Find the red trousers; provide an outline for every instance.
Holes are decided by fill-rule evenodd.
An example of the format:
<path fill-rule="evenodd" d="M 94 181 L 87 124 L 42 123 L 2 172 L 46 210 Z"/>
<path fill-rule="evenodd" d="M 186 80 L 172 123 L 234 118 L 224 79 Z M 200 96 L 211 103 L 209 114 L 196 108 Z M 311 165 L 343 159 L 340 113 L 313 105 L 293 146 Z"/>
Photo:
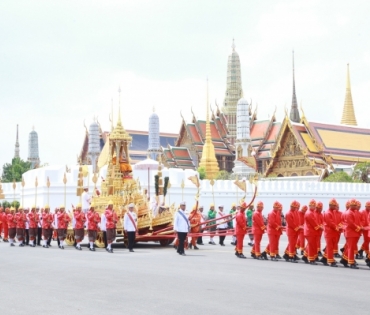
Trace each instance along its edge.
<path fill-rule="evenodd" d="M 357 250 L 357 245 L 359 238 L 360 237 L 347 237 L 347 240 L 345 248 L 343 255 L 343 258 L 348 261 L 349 264 L 354 264 L 354 257 Z"/>
<path fill-rule="evenodd" d="M 270 255 L 271 257 L 275 257 L 278 251 L 278 247 L 279 235 L 275 235 L 269 234 L 268 236 L 269 242 L 269 246 Z"/>
<path fill-rule="evenodd" d="M 317 236 L 317 250 L 318 252 L 321 251 L 321 244 L 322 232 L 319 233 L 321 234 Z"/>
<path fill-rule="evenodd" d="M 235 249 L 237 253 L 241 254 L 242 252 L 243 254 L 243 243 L 245 234 L 236 234 L 237 244 Z"/>
<path fill-rule="evenodd" d="M 3 223 L 3 228 L 4 232 L 3 237 L 4 240 L 7 240 L 9 236 L 8 233 L 8 225 L 7 223 Z"/>
<path fill-rule="evenodd" d="M 286 249 L 285 251 L 286 255 L 287 253 L 292 259 L 295 255 L 296 246 L 298 238 L 298 233 L 296 233 L 292 235 L 287 235 L 288 237 L 288 244 Z"/>
<path fill-rule="evenodd" d="M 296 247 L 302 250 L 306 249 L 305 248 L 305 240 L 304 233 L 302 230 L 300 233 L 299 231 L 297 243 Z"/>
<path fill-rule="evenodd" d="M 262 238 L 263 234 L 254 234 L 254 244 L 251 252 L 257 256 L 260 256 L 261 254 L 260 245 Z"/>
<path fill-rule="evenodd" d="M 338 232 L 336 237 L 335 240 L 334 251 L 333 249 L 334 254 L 337 254 L 338 252 L 338 246 L 340 239 L 341 234 L 342 233 Z"/>
<path fill-rule="evenodd" d="M 337 236 L 332 236 L 334 237 L 325 237 L 326 243 L 326 249 L 324 254 L 323 255 L 327 260 L 328 263 L 332 263 L 335 262 L 334 257 L 334 252 L 335 244 L 339 244 L 337 242 Z"/>
<path fill-rule="evenodd" d="M 305 237 L 307 240 L 307 244 L 305 252 L 305 254 L 308 258 L 309 261 L 315 261 L 317 254 L 317 236 L 315 235 L 313 236 L 305 236 Z"/>
<path fill-rule="evenodd" d="M 369 252 L 369 243 L 370 239 L 368 235 L 368 231 L 364 229 L 363 234 L 364 241 L 361 247 L 361 248 L 367 255 Z"/>

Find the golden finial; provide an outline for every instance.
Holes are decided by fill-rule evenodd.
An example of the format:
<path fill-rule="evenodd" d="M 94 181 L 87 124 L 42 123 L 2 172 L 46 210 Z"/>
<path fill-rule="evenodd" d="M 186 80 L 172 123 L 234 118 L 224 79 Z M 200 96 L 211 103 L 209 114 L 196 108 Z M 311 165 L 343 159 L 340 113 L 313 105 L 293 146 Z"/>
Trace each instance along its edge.
<path fill-rule="evenodd" d="M 345 100 L 342 115 L 341 124 L 358 126 L 357 125 L 357 123 L 355 115 L 353 102 L 351 92 L 350 75 L 349 68 L 349 64 L 347 64 L 347 76 L 346 89 Z"/>
<path fill-rule="evenodd" d="M 49 189 L 50 185 L 50 181 L 48 176 L 47 179 L 47 185 L 46 185 Z"/>
<path fill-rule="evenodd" d="M 63 180 L 64 186 L 67 182 L 67 180 L 66 173 L 64 173 Z"/>
<path fill-rule="evenodd" d="M 233 37 L 232 47 L 231 45 L 232 49 L 233 53 L 235 50 L 235 41 Z"/>

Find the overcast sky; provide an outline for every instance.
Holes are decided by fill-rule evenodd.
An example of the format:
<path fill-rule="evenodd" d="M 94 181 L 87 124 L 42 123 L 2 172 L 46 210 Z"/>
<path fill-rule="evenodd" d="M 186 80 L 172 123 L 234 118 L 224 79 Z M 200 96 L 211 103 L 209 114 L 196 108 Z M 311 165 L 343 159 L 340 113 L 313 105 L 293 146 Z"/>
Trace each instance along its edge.
<path fill-rule="evenodd" d="M 34 125 L 38 134 L 41 163 L 74 165 L 81 148 L 84 135 L 84 119 L 88 127 L 96 114 L 104 130 L 110 130 L 109 114 L 113 100 L 116 120 L 118 108 L 118 88 L 121 87 L 121 107 L 123 124 L 126 129 L 147 130 L 148 118 L 154 106 L 160 118 L 161 131 L 178 133 L 181 123 L 180 110 L 186 119 L 191 117 L 191 107 L 199 118 L 205 118 L 206 96 L 206 77 L 210 80 L 210 102 L 222 104 L 226 86 L 227 58 L 231 51 L 232 38 L 235 38 L 236 50 L 240 55 L 244 96 L 258 106 L 258 119 L 268 118 L 277 106 L 277 119 L 283 119 L 285 107 L 290 108 L 292 93 L 292 49 L 295 53 L 297 99 L 302 105 L 309 120 L 339 123 L 344 101 L 346 78 L 346 64 L 350 62 L 352 92 L 358 124 L 369 128 L 370 70 L 370 1 L 298 1 L 218 1 L 214 0 L 190 1 L 125 1 L 121 0 L 97 1 L 27 1 L 1 0 L 0 5 L 0 65 L 1 143 L 0 165 L 11 160 L 14 154 L 16 124 L 20 125 L 20 152 L 23 159 L 28 158 L 28 135 Z"/>

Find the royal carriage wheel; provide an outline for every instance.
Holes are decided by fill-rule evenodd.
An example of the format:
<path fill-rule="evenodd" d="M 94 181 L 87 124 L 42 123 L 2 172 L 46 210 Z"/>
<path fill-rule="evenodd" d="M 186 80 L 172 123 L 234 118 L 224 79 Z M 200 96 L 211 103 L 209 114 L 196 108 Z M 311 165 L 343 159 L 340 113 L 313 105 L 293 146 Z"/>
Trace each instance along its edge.
<path fill-rule="evenodd" d="M 98 232 L 97 238 L 95 242 L 95 245 L 99 248 L 104 248 L 105 246 L 103 235 L 103 232 Z"/>
<path fill-rule="evenodd" d="M 75 242 L 75 239 L 74 234 L 72 229 L 71 231 L 67 231 L 67 235 L 65 241 L 66 244 L 70 246 L 73 246 Z"/>

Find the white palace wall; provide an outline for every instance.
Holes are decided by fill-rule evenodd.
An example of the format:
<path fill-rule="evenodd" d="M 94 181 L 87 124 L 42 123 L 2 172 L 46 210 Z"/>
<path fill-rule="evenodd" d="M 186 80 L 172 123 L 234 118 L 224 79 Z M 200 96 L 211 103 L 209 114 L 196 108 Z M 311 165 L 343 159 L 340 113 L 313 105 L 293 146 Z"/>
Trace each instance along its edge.
<path fill-rule="evenodd" d="M 264 201 L 266 214 L 271 208 L 276 199 L 282 203 L 284 212 L 288 209 L 291 201 L 295 199 L 302 204 L 306 204 L 313 198 L 323 202 L 325 210 L 331 198 L 336 198 L 342 210 L 348 199 L 355 198 L 361 201 L 363 205 L 366 201 L 370 200 L 370 185 L 359 183 L 331 183 L 301 180 L 297 181 L 284 179 L 285 180 L 259 180 L 258 185 L 258 192 L 255 202 Z M 52 209 L 64 203 L 64 189 L 63 178 L 65 171 L 65 166 L 49 166 L 33 170 L 24 174 L 25 185 L 23 192 L 24 207 L 29 207 L 36 203 L 40 208 L 48 202 Z M 221 205 L 228 211 L 232 203 L 236 203 L 245 195 L 231 180 L 216 180 L 212 190 L 209 180 L 203 180 L 201 183 L 199 203 L 208 209 L 209 205 L 214 202 L 216 206 Z M 193 170 L 166 169 L 162 171 L 164 177 L 169 176 L 171 185 L 166 198 L 166 204 L 173 203 L 178 205 L 182 200 L 186 201 L 189 210 L 195 202 L 196 186 L 188 180 L 189 176 L 196 174 Z M 66 194 L 67 192 L 66 204 L 67 208 L 71 208 L 71 204 L 77 205 L 80 198 L 76 196 L 78 169 L 75 165 L 67 175 Z M 13 192 L 12 183 L 2 183 L 3 191 L 7 200 L 12 202 L 14 198 L 22 203 L 22 188 L 21 183 L 16 183 L 16 190 Z M 139 179 L 143 190 L 148 188 L 148 170 L 138 170 L 133 173 L 135 179 Z M 149 171 L 151 196 L 154 194 L 154 176 L 158 171 Z M 252 197 L 253 186 L 247 181 L 247 194 L 245 199 L 247 203 Z M 83 179 L 85 185 L 89 182 L 90 192 L 94 186 L 91 175 Z M 106 168 L 103 168 L 100 173 L 97 185 L 99 190 L 101 181 L 105 176 Z M 50 181 L 49 201 L 46 184 L 48 176 Z M 35 182 L 36 176 L 38 180 L 37 195 L 37 202 L 35 195 Z M 183 180 L 185 185 L 184 189 L 180 188 Z M 90 175 L 92 170 L 90 166 Z"/>

